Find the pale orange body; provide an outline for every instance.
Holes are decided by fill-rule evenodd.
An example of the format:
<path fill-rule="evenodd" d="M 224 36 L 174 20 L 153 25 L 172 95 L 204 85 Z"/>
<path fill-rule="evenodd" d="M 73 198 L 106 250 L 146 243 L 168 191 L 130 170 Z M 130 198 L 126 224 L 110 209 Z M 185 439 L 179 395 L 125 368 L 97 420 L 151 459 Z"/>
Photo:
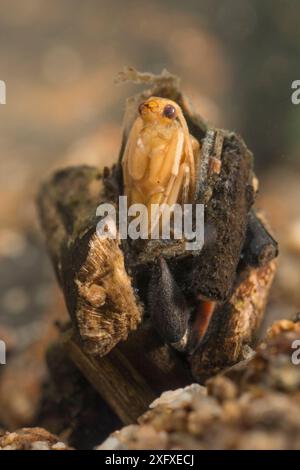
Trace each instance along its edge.
<path fill-rule="evenodd" d="M 128 204 L 141 203 L 147 206 L 149 215 L 152 208 L 152 204 L 156 204 L 156 219 L 158 223 L 165 204 L 171 206 L 175 203 L 182 203 L 192 201 L 195 178 L 195 155 L 199 150 L 199 143 L 190 135 L 180 107 L 173 101 L 161 98 L 151 97 L 139 106 L 139 117 L 134 121 L 127 143 L 123 159 L 123 170 L 125 189 L 125 193 L 128 197 Z"/>

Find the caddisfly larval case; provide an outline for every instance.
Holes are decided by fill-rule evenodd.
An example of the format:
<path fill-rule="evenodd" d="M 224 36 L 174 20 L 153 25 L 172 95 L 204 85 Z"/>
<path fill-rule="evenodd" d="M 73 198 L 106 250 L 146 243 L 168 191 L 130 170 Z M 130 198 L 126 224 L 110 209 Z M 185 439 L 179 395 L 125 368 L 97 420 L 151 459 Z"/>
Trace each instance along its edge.
<path fill-rule="evenodd" d="M 234 133 L 218 129 L 208 128 L 200 116 L 194 112 L 174 81 L 168 76 L 155 81 L 155 86 L 130 100 L 125 120 L 123 140 L 119 160 L 112 169 L 101 172 L 92 168 L 80 167 L 55 175 L 42 189 L 39 199 L 40 214 L 51 256 L 75 327 L 83 348 L 90 354 L 102 356 L 115 349 L 120 342 L 132 344 L 150 321 L 150 336 L 157 335 L 160 343 L 184 352 L 196 379 L 201 380 L 204 368 L 213 371 L 235 361 L 242 353 L 244 345 L 251 343 L 261 321 L 268 292 L 275 270 L 273 259 L 277 254 L 277 244 L 251 209 L 253 205 L 257 186 L 252 167 L 253 157 L 242 139 Z M 174 204 L 204 205 L 204 246 L 194 251 L 186 250 L 184 238 L 151 239 L 152 230 L 161 230 L 164 225 L 165 208 Z M 145 237 L 141 239 L 121 238 L 104 240 L 97 238 L 97 208 L 101 202 L 112 202 L 117 216 L 120 211 L 119 196 L 127 197 L 129 206 L 136 204 L 147 208 L 142 219 Z M 140 342 L 139 349 L 146 357 L 148 353 Z M 152 218 L 152 204 L 156 207 Z"/>

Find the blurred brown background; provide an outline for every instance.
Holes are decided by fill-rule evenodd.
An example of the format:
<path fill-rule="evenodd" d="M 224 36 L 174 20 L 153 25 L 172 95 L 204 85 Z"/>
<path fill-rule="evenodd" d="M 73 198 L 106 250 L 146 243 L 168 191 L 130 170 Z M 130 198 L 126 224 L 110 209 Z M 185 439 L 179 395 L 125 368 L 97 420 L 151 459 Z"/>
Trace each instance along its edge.
<path fill-rule="evenodd" d="M 6 341 L 8 349 L 7 365 L 0 368 L 0 425 L 11 428 L 32 423 L 47 373 L 43 359 L 46 346 L 57 334 L 53 321 L 66 318 L 65 308 L 46 255 L 37 222 L 34 199 L 39 183 L 56 167 L 82 163 L 100 165 L 114 161 L 118 153 L 125 99 L 140 88 L 129 85 L 115 86 L 114 78 L 124 65 L 132 65 L 140 70 L 158 73 L 165 67 L 182 78 L 182 86 L 202 115 L 214 125 L 240 132 L 255 155 L 256 169 L 261 181 L 261 193 L 257 204 L 266 211 L 281 247 L 280 265 L 268 308 L 269 318 L 292 317 L 300 308 L 300 233 L 299 136 L 300 108 L 291 104 L 291 82 L 299 77 L 300 33 L 299 29 L 300 3 L 295 0 L 233 0 L 147 1 L 59 0 L 0 0 L 0 79 L 7 83 L 7 105 L 0 105 L 0 156 L 1 160 L 0 209 L 0 338 Z"/>

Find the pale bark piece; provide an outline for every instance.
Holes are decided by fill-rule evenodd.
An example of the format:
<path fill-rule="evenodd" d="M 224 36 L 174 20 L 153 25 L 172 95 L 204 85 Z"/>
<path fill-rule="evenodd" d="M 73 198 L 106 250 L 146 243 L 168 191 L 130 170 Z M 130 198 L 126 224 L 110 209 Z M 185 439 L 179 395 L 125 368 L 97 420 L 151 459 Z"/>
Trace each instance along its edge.
<path fill-rule="evenodd" d="M 273 260 L 261 268 L 256 268 L 249 267 L 240 273 L 236 283 L 236 288 L 230 299 L 226 302 L 218 307 L 214 313 L 206 334 L 195 354 L 191 357 L 190 362 L 193 375 L 197 381 L 201 382 L 225 368 L 231 366 L 237 362 L 244 359 L 248 345 L 253 345 L 263 318 L 265 308 L 269 292 L 276 270 L 277 261 Z"/>
<path fill-rule="evenodd" d="M 143 309 L 136 296 L 125 268 L 123 255 L 118 239 L 101 239 L 97 233 L 97 221 L 96 212 L 97 206 L 107 198 L 107 191 L 104 195 L 103 176 L 97 169 L 83 166 L 66 169 L 55 173 L 42 187 L 39 194 L 38 203 L 40 218 L 45 235 L 48 248 L 58 279 L 63 291 L 69 312 L 75 324 L 84 347 L 89 353 L 101 356 L 109 352 L 118 342 L 126 339 L 130 331 L 136 328 L 141 320 Z"/>

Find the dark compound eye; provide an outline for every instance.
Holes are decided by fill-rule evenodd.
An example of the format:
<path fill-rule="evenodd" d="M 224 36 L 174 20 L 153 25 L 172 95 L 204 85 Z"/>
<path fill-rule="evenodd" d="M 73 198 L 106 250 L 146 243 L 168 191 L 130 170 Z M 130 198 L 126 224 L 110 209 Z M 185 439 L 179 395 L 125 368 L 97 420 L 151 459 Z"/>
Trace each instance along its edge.
<path fill-rule="evenodd" d="M 170 104 L 168 104 L 164 107 L 163 114 L 164 116 L 170 119 L 174 119 L 176 116 L 176 110 L 174 106 Z"/>
<path fill-rule="evenodd" d="M 142 104 L 141 102 L 138 108 L 139 114 L 142 114 L 142 112 L 145 106 L 143 101 Z"/>

